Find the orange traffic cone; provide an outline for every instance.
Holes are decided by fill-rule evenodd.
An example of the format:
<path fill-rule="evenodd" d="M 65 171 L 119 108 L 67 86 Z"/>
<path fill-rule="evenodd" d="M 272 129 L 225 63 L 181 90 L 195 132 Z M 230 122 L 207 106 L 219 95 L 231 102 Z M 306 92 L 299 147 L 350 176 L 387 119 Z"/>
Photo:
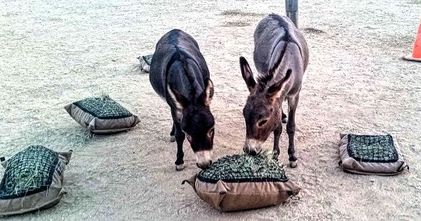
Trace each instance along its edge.
<path fill-rule="evenodd" d="M 412 55 L 404 56 L 403 59 L 411 61 L 416 61 L 421 62 L 421 24 L 420 24 L 416 37 L 415 42 L 413 48 L 413 50 Z"/>

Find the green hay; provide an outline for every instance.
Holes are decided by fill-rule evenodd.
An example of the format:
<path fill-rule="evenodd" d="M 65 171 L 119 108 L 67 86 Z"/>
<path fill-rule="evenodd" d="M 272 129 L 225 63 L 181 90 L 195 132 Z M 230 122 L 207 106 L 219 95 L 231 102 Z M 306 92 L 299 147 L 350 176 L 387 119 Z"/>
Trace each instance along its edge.
<path fill-rule="evenodd" d="M 349 142 L 347 149 L 350 156 L 357 160 L 364 162 L 396 162 L 398 159 L 398 154 L 394 146 L 393 140 L 392 136 L 388 135 L 379 135 L 375 136 L 369 135 L 356 135 L 350 134 L 348 138 Z"/>
<path fill-rule="evenodd" d="M 261 154 L 256 156 L 245 155 L 236 155 L 226 156 L 219 159 L 214 163 L 207 169 L 202 171 L 198 174 L 199 178 L 215 181 L 221 180 L 228 181 L 265 180 L 275 180 L 284 181 L 288 180 L 283 169 L 277 162 L 273 160 L 265 154 Z"/>
<path fill-rule="evenodd" d="M 5 173 L 0 186 L 0 199 L 11 198 L 23 196 L 30 192 L 35 192 L 38 190 L 47 189 L 50 185 L 52 181 L 52 175 L 58 162 L 58 155 L 57 153 L 42 146 L 31 146 L 20 152 L 8 160 Z"/>
<path fill-rule="evenodd" d="M 99 118 L 105 119 L 109 119 L 129 117 L 133 115 L 126 109 L 118 103 L 110 98 L 109 96 L 105 95 L 104 96 L 98 97 L 91 97 L 75 102 L 74 104 L 82 109 Z"/>

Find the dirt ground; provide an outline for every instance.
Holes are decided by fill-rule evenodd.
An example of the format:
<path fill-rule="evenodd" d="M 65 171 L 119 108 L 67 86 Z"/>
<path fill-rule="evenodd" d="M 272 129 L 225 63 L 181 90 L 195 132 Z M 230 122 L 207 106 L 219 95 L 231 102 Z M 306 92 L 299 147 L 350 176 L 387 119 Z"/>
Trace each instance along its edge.
<path fill-rule="evenodd" d="M 65 173 L 65 189 L 68 193 L 55 208 L 13 218 L 9 220 L 421 220 L 421 214 L 421 123 L 421 64 L 402 61 L 401 56 L 410 53 L 420 19 L 421 5 L 420 0 L 364 0 L 300 1 L 299 25 L 303 29 L 310 48 L 310 61 L 297 113 L 297 150 L 300 163 L 296 169 L 286 168 L 287 175 L 302 187 L 299 196 L 280 206 L 244 212 L 220 213 L 199 199 L 189 185 L 181 185 L 181 181 L 199 171 L 196 167 L 191 149 L 186 144 L 186 170 L 176 173 L 174 166 L 176 146 L 168 141 L 171 124 L 169 108 L 152 90 L 147 76 L 137 69 L 137 56 L 153 52 L 155 43 L 165 33 L 173 28 L 181 28 L 196 38 L 207 61 L 215 87 L 215 96 L 211 107 L 216 119 L 215 158 L 229 154 L 240 153 L 245 136 L 245 124 L 241 113 L 248 92 L 240 74 L 238 57 L 242 55 L 252 61 L 253 40 L 252 35 L 257 22 L 265 15 L 272 12 L 284 14 L 284 1 L 262 0 L 175 1 L 115 0 L 70 1 L 2 0 L 0 5 L 0 155 L 9 157 L 31 144 L 41 144 L 55 150 L 74 150 L 74 155 Z M 390 133 L 394 135 L 410 167 L 410 172 L 394 177 L 364 176 L 344 173 L 338 166 L 338 144 L 340 132 L 371 133 Z M 108 94 L 140 117 L 141 123 L 131 131 L 115 135 L 88 138 L 84 130 L 68 116 L 62 106 L 88 96 Z M 281 161 L 287 164 L 286 134 L 282 133 Z M 268 140 L 264 146 L 268 149 L 272 148 L 272 141 Z"/>

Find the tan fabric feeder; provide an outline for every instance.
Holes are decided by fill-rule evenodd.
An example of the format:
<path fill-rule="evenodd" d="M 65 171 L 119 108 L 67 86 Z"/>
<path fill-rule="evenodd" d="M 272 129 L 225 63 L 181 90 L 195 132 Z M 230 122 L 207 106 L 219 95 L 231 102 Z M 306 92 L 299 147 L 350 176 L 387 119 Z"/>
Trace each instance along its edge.
<path fill-rule="evenodd" d="M 107 96 L 102 97 L 92 97 L 81 100 L 65 106 L 65 110 L 70 114 L 70 116 L 82 126 L 86 128 L 91 132 L 95 134 L 106 134 L 120 132 L 129 130 L 135 126 L 140 122 L 137 116 L 132 114 L 126 109 L 118 103 Z"/>
<path fill-rule="evenodd" d="M 367 135 L 345 134 L 341 134 L 340 137 L 341 138 L 339 148 L 340 157 L 341 159 L 339 163 L 343 170 L 347 172 L 361 174 L 393 175 L 401 174 L 408 167 L 403 158 L 397 145 L 394 141 L 392 135 Z"/>
<path fill-rule="evenodd" d="M 5 168 L 5 172 L 0 185 L 0 216 L 5 216 L 16 215 L 43 209 L 49 208 L 55 205 L 59 202 L 63 195 L 62 189 L 63 185 L 63 177 L 65 168 L 70 160 L 72 152 L 56 152 L 42 146 L 30 146 L 6 161 L 2 157 L 2 164 Z"/>
<path fill-rule="evenodd" d="M 210 168 L 203 170 L 188 180 L 182 181 L 190 184 L 201 199 L 210 204 L 215 208 L 221 211 L 235 211 L 253 209 L 278 205 L 287 201 L 290 196 L 294 196 L 299 193 L 300 188 L 286 177 L 283 169 L 279 166 L 277 162 L 270 159 L 265 156 L 234 155 L 224 157 L 212 164 Z"/>

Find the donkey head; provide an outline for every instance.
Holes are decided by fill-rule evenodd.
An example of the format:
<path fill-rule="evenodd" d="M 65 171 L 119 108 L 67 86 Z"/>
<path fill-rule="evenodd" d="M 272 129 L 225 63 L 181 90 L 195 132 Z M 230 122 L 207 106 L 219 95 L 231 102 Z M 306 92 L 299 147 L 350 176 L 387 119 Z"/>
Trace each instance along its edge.
<path fill-rule="evenodd" d="M 205 83 L 205 88 L 204 92 L 193 100 L 190 100 L 177 91 L 172 89 L 170 90 L 170 94 L 175 102 L 176 106 L 176 114 L 182 130 L 191 146 L 192 149 L 196 156 L 196 164 L 198 167 L 203 169 L 208 167 L 212 162 L 212 155 L 214 132 L 214 118 L 210 110 L 210 105 L 214 92 L 212 80 L 208 79 Z"/>
<path fill-rule="evenodd" d="M 243 151 L 252 155 L 260 153 L 262 144 L 266 141 L 272 131 L 280 125 L 281 121 L 281 97 L 283 84 L 290 78 L 291 71 L 287 71 L 286 76 L 281 81 L 269 86 L 266 85 L 268 79 L 261 79 L 257 83 L 253 77 L 253 74 L 246 59 L 244 57 L 240 57 L 240 66 L 243 78 L 249 90 L 250 94 L 247 99 L 243 112 L 246 124 L 246 139 Z"/>

